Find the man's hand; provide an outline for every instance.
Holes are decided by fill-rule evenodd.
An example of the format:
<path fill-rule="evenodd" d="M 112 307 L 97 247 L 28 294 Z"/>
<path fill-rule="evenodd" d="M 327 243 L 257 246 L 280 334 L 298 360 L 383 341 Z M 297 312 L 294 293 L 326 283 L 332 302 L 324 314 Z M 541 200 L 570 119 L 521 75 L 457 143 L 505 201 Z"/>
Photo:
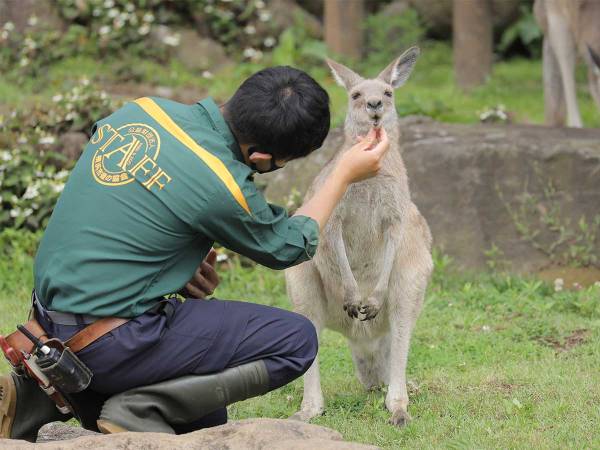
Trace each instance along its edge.
<path fill-rule="evenodd" d="M 180 292 L 183 296 L 192 298 L 203 299 L 210 295 L 212 295 L 219 283 L 219 278 L 215 269 L 217 254 L 215 250 L 212 248 L 207 256 L 197 269 L 193 277 Z"/>

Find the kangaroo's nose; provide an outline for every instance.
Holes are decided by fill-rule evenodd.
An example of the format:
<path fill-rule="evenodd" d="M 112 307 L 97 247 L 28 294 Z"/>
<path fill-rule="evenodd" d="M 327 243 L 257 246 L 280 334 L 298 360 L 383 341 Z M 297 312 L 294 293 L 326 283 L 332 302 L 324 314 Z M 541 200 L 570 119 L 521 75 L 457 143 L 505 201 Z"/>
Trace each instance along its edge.
<path fill-rule="evenodd" d="M 371 100 L 367 101 L 367 108 L 372 109 L 378 109 L 382 107 L 382 101 L 380 100 Z"/>

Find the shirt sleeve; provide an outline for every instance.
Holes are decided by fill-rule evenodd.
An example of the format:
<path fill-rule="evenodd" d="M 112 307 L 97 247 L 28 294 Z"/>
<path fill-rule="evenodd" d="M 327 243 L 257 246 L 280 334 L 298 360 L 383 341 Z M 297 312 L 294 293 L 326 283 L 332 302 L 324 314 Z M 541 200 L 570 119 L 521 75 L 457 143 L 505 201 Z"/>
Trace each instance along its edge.
<path fill-rule="evenodd" d="M 244 195 L 249 207 L 249 212 L 240 206 L 228 192 L 223 192 L 223 197 L 214 201 L 209 213 L 199 220 L 199 229 L 216 242 L 265 266 L 275 269 L 284 269 L 311 259 L 315 254 L 319 240 L 319 227 L 317 222 L 310 217 L 301 215 L 289 217 L 287 211 L 282 207 L 267 203 L 263 196 L 249 179 L 243 186 Z"/>

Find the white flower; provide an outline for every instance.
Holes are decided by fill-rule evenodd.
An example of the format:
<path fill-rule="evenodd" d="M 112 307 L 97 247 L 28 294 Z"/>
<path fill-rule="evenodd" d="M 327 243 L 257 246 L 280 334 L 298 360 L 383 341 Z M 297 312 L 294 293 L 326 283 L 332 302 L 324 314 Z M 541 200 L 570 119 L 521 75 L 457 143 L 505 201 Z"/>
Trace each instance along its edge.
<path fill-rule="evenodd" d="M 10 152 L 5 150 L 1 152 L 0 153 L 0 158 L 1 160 L 6 162 L 11 160 L 12 158 L 12 156 Z"/>
<path fill-rule="evenodd" d="M 81 84 L 84 86 L 88 86 L 90 83 L 89 79 L 84 77 L 84 78 L 81 79 Z"/>
<path fill-rule="evenodd" d="M 36 198 L 39 194 L 39 190 L 37 186 L 35 185 L 30 185 L 32 186 L 28 186 L 25 192 L 22 197 L 22 199 L 28 200 Z"/>
<path fill-rule="evenodd" d="M 174 47 L 178 46 L 180 42 L 180 35 L 177 33 L 174 34 L 165 36 L 162 40 L 162 42 L 166 45 Z"/>
<path fill-rule="evenodd" d="M 103 25 L 103 26 L 99 28 L 99 34 L 102 35 L 108 34 L 111 30 L 111 28 L 107 25 Z"/>
<path fill-rule="evenodd" d="M 55 193 L 59 193 L 63 191 L 64 189 L 65 184 L 63 183 L 60 183 L 52 185 L 52 189 Z"/>
<path fill-rule="evenodd" d="M 252 25 L 247 25 L 244 29 L 245 33 L 249 35 L 252 35 L 256 33 L 256 28 Z"/>
<path fill-rule="evenodd" d="M 273 37 L 269 36 L 270 37 L 265 38 L 263 43 L 265 46 L 266 47 L 272 47 L 275 45 L 276 41 L 277 40 Z"/>
<path fill-rule="evenodd" d="M 23 135 L 22 135 L 17 139 L 17 143 L 22 144 L 26 144 L 28 141 L 27 137 L 26 137 Z"/>
<path fill-rule="evenodd" d="M 64 169 L 55 174 L 55 179 L 57 180 L 61 180 L 66 179 L 69 175 L 69 171 Z"/>
<path fill-rule="evenodd" d="M 209 79 L 213 78 L 213 74 L 210 71 L 206 70 L 202 72 L 201 76 L 205 78 Z"/>
<path fill-rule="evenodd" d="M 108 15 L 109 18 L 114 18 L 118 16 L 119 14 L 119 10 L 115 8 L 113 8 L 109 10 L 107 15 Z"/>
<path fill-rule="evenodd" d="M 19 65 L 22 67 L 24 67 L 28 65 L 29 63 L 29 59 L 25 57 L 24 57 L 20 60 Z"/>
<path fill-rule="evenodd" d="M 126 11 L 131 12 L 132 12 L 136 9 L 135 8 L 134 4 L 130 3 L 128 3 L 125 7 Z"/>
<path fill-rule="evenodd" d="M 142 19 L 145 22 L 153 22 L 155 18 L 153 14 L 150 12 L 146 12 L 148 13 L 145 13 Z"/>
<path fill-rule="evenodd" d="M 257 9 L 261 9 L 265 7 L 265 4 L 263 0 L 256 0 L 255 2 L 255 6 Z"/>
<path fill-rule="evenodd" d="M 32 27 L 36 26 L 39 21 L 37 17 L 38 16 L 33 15 L 28 18 L 27 24 Z"/>
<path fill-rule="evenodd" d="M 55 137 L 50 135 L 47 135 L 40 138 L 39 143 L 43 145 L 49 145 L 54 143 L 55 141 Z"/>
<path fill-rule="evenodd" d="M 13 31 L 14 29 L 15 28 L 13 23 L 9 21 L 4 24 L 3 29 L 7 31 Z"/>
<path fill-rule="evenodd" d="M 204 12 L 208 14 L 209 14 L 213 12 L 214 11 L 214 7 L 211 5 L 207 5 L 206 7 L 205 5 Z"/>
<path fill-rule="evenodd" d="M 26 208 L 23 212 L 24 216 L 27 217 L 31 216 L 33 212 L 34 211 L 30 208 Z"/>
<path fill-rule="evenodd" d="M 105 99 L 107 98 L 107 93 L 105 91 L 101 91 L 100 94 L 100 98 L 104 100 Z"/>
<path fill-rule="evenodd" d="M 563 290 L 564 285 L 564 281 L 562 278 L 558 278 L 554 280 L 554 288 L 555 292 L 559 292 Z"/>
<path fill-rule="evenodd" d="M 101 15 L 102 11 L 98 8 L 94 8 L 92 12 L 92 15 L 95 17 L 99 17 Z"/>
<path fill-rule="evenodd" d="M 594 284 L 594 286 L 600 288 L 600 281 L 596 281 Z"/>
<path fill-rule="evenodd" d="M 114 1 L 115 0 L 105 0 L 103 6 L 108 9 L 111 8 L 113 8 L 115 4 Z"/>
<path fill-rule="evenodd" d="M 266 22 L 270 20 L 272 16 L 271 12 L 266 10 L 259 12 L 259 20 L 263 22 Z"/>
<path fill-rule="evenodd" d="M 20 215 L 21 211 L 20 208 L 14 208 L 10 210 L 10 214 L 9 212 L 11 218 L 15 218 Z"/>
<path fill-rule="evenodd" d="M 247 58 L 251 58 L 255 56 L 256 52 L 257 51 L 253 48 L 250 47 L 246 48 L 245 48 L 243 52 L 243 56 Z"/>
<path fill-rule="evenodd" d="M 60 94 L 57 94 L 53 96 L 52 99 L 53 102 L 60 102 L 63 98 L 64 97 Z"/>
<path fill-rule="evenodd" d="M 138 33 L 141 35 L 145 35 L 149 33 L 150 31 L 150 26 L 146 24 L 144 24 L 138 29 Z"/>
<path fill-rule="evenodd" d="M 75 119 L 77 115 L 73 112 L 70 112 L 65 115 L 65 120 L 67 121 Z"/>
<path fill-rule="evenodd" d="M 4 40 L 8 39 L 9 33 L 8 31 L 4 30 L 3 29 L 1 33 L 0 31 L 0 37 L 3 41 Z"/>
<path fill-rule="evenodd" d="M 37 48 L 37 43 L 32 39 L 28 37 L 26 39 L 25 37 L 24 43 L 25 47 L 29 49 L 30 50 Z"/>
<path fill-rule="evenodd" d="M 116 29 L 120 29 L 124 26 L 125 22 L 124 20 L 119 17 L 114 20 L 113 24 L 115 28 Z"/>
<path fill-rule="evenodd" d="M 488 325 L 483 325 L 481 328 L 482 331 L 485 332 L 489 332 L 491 331 L 491 327 Z"/>

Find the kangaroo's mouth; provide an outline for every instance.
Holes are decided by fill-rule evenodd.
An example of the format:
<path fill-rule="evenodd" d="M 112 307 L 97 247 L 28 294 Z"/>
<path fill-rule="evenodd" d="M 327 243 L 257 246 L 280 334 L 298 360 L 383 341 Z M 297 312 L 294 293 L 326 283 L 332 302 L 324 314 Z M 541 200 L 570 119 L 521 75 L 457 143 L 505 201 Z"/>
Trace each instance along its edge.
<path fill-rule="evenodd" d="M 372 116 L 371 115 L 371 119 L 373 123 L 374 128 L 375 127 L 378 127 L 380 124 L 381 120 L 381 116 L 376 114 Z"/>

